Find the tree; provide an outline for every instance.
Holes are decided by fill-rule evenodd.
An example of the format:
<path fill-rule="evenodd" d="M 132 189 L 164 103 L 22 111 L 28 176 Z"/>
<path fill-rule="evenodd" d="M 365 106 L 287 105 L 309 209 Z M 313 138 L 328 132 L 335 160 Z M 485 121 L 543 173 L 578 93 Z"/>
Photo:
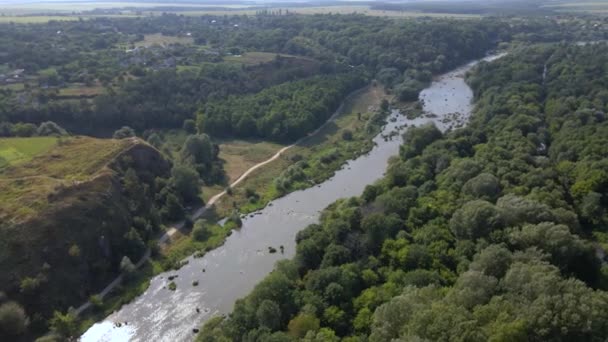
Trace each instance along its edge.
<path fill-rule="evenodd" d="M 424 84 L 416 80 L 409 79 L 395 86 L 395 92 L 400 101 L 408 102 L 410 101 L 414 101 L 418 100 L 419 95 L 420 91 L 424 89 Z"/>
<path fill-rule="evenodd" d="M 256 317 L 260 326 L 266 327 L 270 329 L 271 331 L 279 329 L 282 320 L 280 307 L 272 300 L 263 300 L 260 304 L 256 312 Z"/>
<path fill-rule="evenodd" d="M 71 337 L 77 332 L 78 328 L 77 323 L 77 319 L 75 315 L 69 312 L 63 314 L 59 311 L 55 311 L 50 321 L 50 327 L 53 332 L 65 338 Z"/>
<path fill-rule="evenodd" d="M 196 113 L 196 126 L 199 134 L 203 134 L 205 132 L 205 128 L 206 120 L 205 115 L 203 111 L 199 109 Z"/>
<path fill-rule="evenodd" d="M 129 257 L 125 256 L 124 256 L 121 261 L 120 266 L 121 271 L 128 275 L 130 275 L 134 273 L 136 269 L 135 265 L 134 265 Z"/>
<path fill-rule="evenodd" d="M 195 121 L 191 119 L 187 119 L 186 121 L 185 119 L 182 127 L 186 133 L 191 134 L 196 134 L 197 132 L 196 122 Z"/>
<path fill-rule="evenodd" d="M 464 184 L 463 188 L 463 192 L 468 195 L 472 196 L 473 198 L 486 200 L 490 201 L 494 201 L 499 195 L 501 191 L 499 181 L 495 176 L 489 173 L 482 173 L 477 176 L 471 179 Z"/>
<path fill-rule="evenodd" d="M 395 235 L 401 227 L 403 223 L 396 214 L 386 215 L 379 213 L 373 213 L 363 219 L 361 226 L 366 235 L 368 247 L 373 250 L 379 250 L 384 240 Z"/>
<path fill-rule="evenodd" d="M 424 149 L 435 141 L 442 138 L 442 132 L 433 124 L 429 124 L 417 127 L 410 127 L 403 135 L 404 142 L 400 147 L 400 153 L 403 158 L 407 159 L 421 154 Z"/>
<path fill-rule="evenodd" d="M 479 253 L 475 255 L 474 259 L 469 268 L 470 270 L 479 271 L 486 275 L 495 277 L 497 279 L 501 279 L 509 268 L 512 261 L 512 254 L 507 248 L 501 245 L 490 245 Z"/>
<path fill-rule="evenodd" d="M 257 135 L 257 127 L 255 119 L 248 113 L 244 113 L 246 114 L 241 115 L 234 129 L 240 136 L 249 137 Z"/>
<path fill-rule="evenodd" d="M 142 255 L 146 248 L 146 246 L 138 231 L 132 226 L 124 236 L 123 235 L 124 241 L 124 253 L 132 258 L 138 258 Z"/>
<path fill-rule="evenodd" d="M 76 244 L 72 244 L 69 249 L 68 251 L 68 255 L 71 257 L 75 258 L 79 258 L 81 254 L 81 251 L 78 245 Z"/>
<path fill-rule="evenodd" d="M 22 306 L 15 302 L 8 302 L 0 305 L 0 337 L 3 336 L 6 338 L 14 337 L 25 333 L 29 324 L 29 319 Z"/>
<path fill-rule="evenodd" d="M 156 133 L 152 133 L 147 139 L 148 142 L 153 146 L 158 149 L 160 149 L 162 146 L 163 142 L 159 135 Z"/>
<path fill-rule="evenodd" d="M 305 336 L 308 331 L 317 331 L 320 326 L 320 322 L 318 318 L 311 314 L 301 313 L 295 317 L 289 322 L 288 327 L 288 331 L 291 336 L 297 338 L 301 338 Z"/>
<path fill-rule="evenodd" d="M 595 225 L 599 224 L 603 221 L 605 213 L 605 209 L 602 205 L 602 195 L 596 192 L 591 192 L 584 196 L 579 207 L 580 208 L 581 216 L 587 221 Z"/>
<path fill-rule="evenodd" d="M 194 228 L 192 230 L 192 237 L 197 241 L 203 241 L 208 238 L 209 232 L 203 220 L 199 220 L 194 224 Z"/>
<path fill-rule="evenodd" d="M 61 127 L 54 122 L 50 121 L 45 122 L 41 123 L 37 130 L 37 135 L 42 136 L 63 136 L 68 134 L 66 130 Z"/>
<path fill-rule="evenodd" d="M 161 211 L 161 215 L 166 219 L 175 221 L 183 217 L 185 210 L 182 205 L 180 201 L 175 194 L 169 193 L 166 197 L 164 205 Z"/>
<path fill-rule="evenodd" d="M 213 145 L 209 137 L 205 134 L 200 134 L 196 135 L 192 135 L 188 136 L 185 142 L 180 151 L 180 157 L 183 162 L 191 161 L 195 164 L 210 164 L 215 158 Z"/>
<path fill-rule="evenodd" d="M 199 176 L 197 172 L 192 168 L 187 165 L 179 164 L 174 166 L 171 172 L 172 176 L 171 181 L 176 191 L 181 197 L 185 202 L 191 202 L 197 200 L 199 195 L 201 192 L 199 181 Z"/>
<path fill-rule="evenodd" d="M 600 269 L 600 261 L 596 258 L 594 248 L 576 235 L 572 234 L 567 226 L 555 224 L 550 222 L 545 222 L 535 225 L 526 225 L 520 230 L 513 230 L 510 235 L 510 241 L 521 249 L 529 248 L 534 246 L 545 252 L 550 254 L 552 263 L 557 266 L 566 274 L 574 274 L 580 279 L 584 280 L 592 284 L 598 280 Z"/>
<path fill-rule="evenodd" d="M 503 227 L 503 219 L 500 211 L 493 205 L 487 201 L 475 200 L 466 203 L 454 213 L 450 221 L 450 228 L 456 237 L 462 239 L 476 239 L 488 236 L 492 231 Z"/>
<path fill-rule="evenodd" d="M 389 103 L 387 99 L 383 99 L 381 102 L 380 109 L 383 111 L 388 111 L 389 109 L 390 104 Z"/>
<path fill-rule="evenodd" d="M 324 253 L 323 246 L 320 245 L 312 239 L 307 239 L 299 242 L 296 247 L 297 252 L 296 257 L 299 262 L 303 268 L 308 269 L 316 268 L 321 262 Z"/>
<path fill-rule="evenodd" d="M 114 132 L 113 137 L 115 139 L 121 139 L 130 138 L 135 136 L 135 133 L 133 129 L 127 126 L 124 126 Z"/>
<path fill-rule="evenodd" d="M 29 137 L 33 136 L 36 132 L 37 131 L 37 127 L 33 124 L 29 123 L 17 123 L 12 125 L 12 134 L 13 136 L 22 137 Z"/>

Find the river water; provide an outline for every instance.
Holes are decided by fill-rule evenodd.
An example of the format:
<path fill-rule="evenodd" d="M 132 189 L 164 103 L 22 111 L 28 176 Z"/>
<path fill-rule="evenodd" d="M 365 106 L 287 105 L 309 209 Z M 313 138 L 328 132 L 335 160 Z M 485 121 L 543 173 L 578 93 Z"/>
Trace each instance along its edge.
<path fill-rule="evenodd" d="M 116 341 L 169 341 L 174 342 L 194 340 L 196 334 L 192 331 L 216 314 L 229 314 L 236 300 L 245 296 L 271 271 L 278 260 L 293 257 L 295 253 L 295 237 L 298 232 L 310 224 L 318 222 L 320 211 L 338 199 L 360 195 L 367 184 L 373 183 L 384 175 L 389 158 L 397 154 L 402 140 L 400 134 L 391 139 L 383 138 L 395 131 L 402 132 L 409 126 L 433 122 L 442 130 L 464 125 L 472 110 L 473 93 L 464 81 L 464 74 L 478 62 L 476 61 L 439 77 L 420 94 L 424 111 L 433 114 L 410 120 L 397 111 L 393 111 L 381 133 L 374 140 L 376 145 L 369 153 L 349 162 L 330 179 L 317 186 L 290 194 L 274 201 L 264 209 L 244 219 L 242 228 L 233 232 L 224 245 L 208 253 L 202 258 L 188 258 L 189 263 L 179 270 L 163 273 L 153 278 L 148 289 L 140 296 L 101 322 L 94 325 L 80 338 L 81 342 Z M 168 277 L 175 276 L 176 291 L 171 291 L 166 288 L 169 282 Z M 284 253 L 269 253 L 267 248 L 272 247 L 278 249 L 284 245 Z M 496 55 L 485 59 L 492 60 L 502 55 Z M 198 281 L 198 286 L 193 286 L 194 281 Z"/>

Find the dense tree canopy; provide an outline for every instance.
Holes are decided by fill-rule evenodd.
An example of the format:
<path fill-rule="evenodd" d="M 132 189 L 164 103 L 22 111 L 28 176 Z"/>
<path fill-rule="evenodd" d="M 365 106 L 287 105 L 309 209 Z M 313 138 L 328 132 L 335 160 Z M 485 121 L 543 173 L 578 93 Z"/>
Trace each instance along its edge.
<path fill-rule="evenodd" d="M 606 243 L 606 186 L 605 159 L 608 155 L 603 129 L 608 100 L 604 74 L 608 53 L 606 44 L 580 46 L 560 44 L 525 48 L 493 63 L 482 63 L 468 77 L 478 102 L 469 126 L 443 135 L 430 126 L 408 129 L 399 158 L 392 161 L 385 178 L 366 189 L 363 198 L 342 199 L 327 208 L 319 223 L 299 232 L 296 259 L 283 263 L 246 298 L 238 302 L 232 314 L 222 321 L 215 321 L 198 337 L 203 342 L 223 337 L 234 341 L 257 335 L 256 341 L 278 338 L 287 331 L 292 340 L 308 340 L 320 335 L 328 339 L 341 338 L 346 341 L 433 340 L 502 341 L 601 341 L 608 333 L 608 298 L 607 267 L 595 252 Z M 270 299 L 281 308 L 280 327 L 270 328 L 254 320 L 256 304 Z M 272 292 L 281 279 L 283 302 Z"/>

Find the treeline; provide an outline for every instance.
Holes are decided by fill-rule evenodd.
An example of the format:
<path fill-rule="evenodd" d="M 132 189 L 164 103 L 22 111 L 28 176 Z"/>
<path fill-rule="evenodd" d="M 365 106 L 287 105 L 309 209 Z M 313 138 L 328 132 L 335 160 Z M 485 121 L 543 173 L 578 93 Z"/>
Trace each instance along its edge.
<path fill-rule="evenodd" d="M 284 261 L 245 298 L 238 301 L 230 317 L 210 320 L 198 338 L 202 341 L 376 341 L 405 340 L 528 341 L 602 341 L 608 334 L 608 268 L 591 236 L 602 242 L 606 241 L 607 172 L 604 164 L 608 155 L 605 114 L 608 103 L 604 73 L 608 49 L 605 45 L 584 46 L 560 45 L 524 49 L 495 62 L 481 64 L 469 77 L 478 102 L 469 127 L 443 134 L 432 125 L 407 129 L 399 157 L 391 161 L 385 179 L 367 187 L 361 197 L 337 201 L 323 213 L 320 221 L 297 234 L 297 252 L 294 260 Z"/>
<path fill-rule="evenodd" d="M 10 92 L 4 92 L 5 98 L 0 93 L 0 121 L 37 123 L 50 120 L 58 123 L 72 131 L 81 133 L 98 134 L 104 130 L 118 128 L 125 125 L 140 130 L 151 128 L 180 128 L 185 120 L 191 118 L 197 109 L 197 104 L 212 99 L 222 98 L 232 94 L 240 94 L 259 91 L 269 86 L 319 73 L 319 64 L 313 61 L 303 61 L 278 57 L 272 64 L 247 68 L 226 64 L 211 64 L 201 68 L 199 72 L 180 71 L 173 69 L 145 73 L 133 80 L 121 83 L 115 88 L 108 88 L 105 94 L 96 97 L 91 101 L 85 99 L 75 100 L 64 100 L 56 98 L 42 90 L 35 94 L 13 96 Z"/>
<path fill-rule="evenodd" d="M 543 18 L 515 20 L 494 18 L 466 21 L 443 19 L 393 20 L 365 15 L 259 15 L 253 16 L 196 17 L 167 15 L 134 19 L 122 18 L 98 18 L 89 20 L 32 25 L 16 24 L 2 24 L 0 65 L 8 72 L 24 68 L 24 78 L 36 78 L 37 86 L 28 85 L 22 90 L 0 89 L 0 121 L 19 122 L 38 124 L 45 121 L 54 121 L 72 131 L 87 134 L 97 134 L 127 125 L 139 130 L 150 128 L 179 128 L 185 119 L 192 118 L 197 109 L 210 100 L 259 91 L 266 87 L 320 73 L 327 74 L 343 71 L 350 66 L 361 66 L 394 91 L 404 101 L 414 100 L 432 75 L 481 56 L 502 42 L 521 41 L 595 40 L 604 38 L 604 31 L 599 29 L 588 30 L 583 23 L 596 27 L 591 23 L 569 20 L 561 22 Z M 219 63 L 227 53 L 241 53 L 248 51 L 260 51 L 308 56 L 318 62 L 302 59 L 279 59 L 274 63 L 242 70 Z M 127 52 L 147 34 L 159 33 L 172 36 L 193 37 L 194 46 L 178 45 Z M 59 88 L 74 83 L 103 88 L 103 95 L 71 99 L 60 96 Z"/>
<path fill-rule="evenodd" d="M 265 89 L 257 94 L 242 96 L 233 96 L 208 102 L 202 112 L 198 113 L 199 128 L 214 135 L 234 135 L 244 137 L 257 137 L 282 141 L 295 140 L 306 135 L 326 121 L 349 93 L 364 86 L 367 81 L 361 72 L 353 70 L 352 72 L 330 76 L 318 76 L 303 80 L 285 83 Z"/>

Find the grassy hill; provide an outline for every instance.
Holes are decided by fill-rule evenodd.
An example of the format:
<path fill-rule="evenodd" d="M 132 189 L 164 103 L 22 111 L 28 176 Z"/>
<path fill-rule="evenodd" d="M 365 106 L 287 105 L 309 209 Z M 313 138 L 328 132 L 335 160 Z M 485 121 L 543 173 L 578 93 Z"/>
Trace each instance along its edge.
<path fill-rule="evenodd" d="M 54 137 L 36 137 L 34 138 L 8 138 L 0 139 L 0 171 L 9 166 L 13 166 L 23 162 L 29 161 L 33 157 L 46 151 L 55 145 L 58 139 Z"/>
<path fill-rule="evenodd" d="M 154 183 L 158 177 L 168 177 L 170 165 L 158 151 L 140 139 L 98 139 L 87 137 L 69 137 L 65 138 L 16 138 L 0 139 L 0 155 L 3 159 L 3 165 L 0 169 L 0 270 L 0 291 L 24 305 L 30 317 L 39 317 L 33 324 L 40 330 L 54 310 L 64 311 L 70 306 L 77 306 L 118 273 L 120 260 L 133 250 L 128 232 L 144 223 L 146 234 L 139 232 L 144 242 L 157 234 L 158 226 L 150 217 Z M 129 189 L 128 173 L 134 170 L 140 191 L 136 198 Z M 130 258 L 136 258 L 140 254 L 133 254 Z"/>
<path fill-rule="evenodd" d="M 51 137 L 37 137 L 33 138 L 10 138 L 0 139 L 0 156 L 4 161 L 0 161 L 0 202 L 4 205 L 0 206 L 0 220 L 4 221 L 19 222 L 32 217 L 49 205 L 49 197 L 57 190 L 89 180 L 107 171 L 106 165 L 118 155 L 138 142 L 134 140 L 110 140 L 81 137 L 62 139 Z"/>

